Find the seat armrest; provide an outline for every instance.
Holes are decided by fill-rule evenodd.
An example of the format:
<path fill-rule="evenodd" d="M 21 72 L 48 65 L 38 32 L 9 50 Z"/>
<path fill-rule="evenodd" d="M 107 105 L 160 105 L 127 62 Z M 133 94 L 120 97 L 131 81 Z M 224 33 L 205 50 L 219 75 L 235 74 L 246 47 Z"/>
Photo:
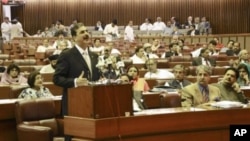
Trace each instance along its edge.
<path fill-rule="evenodd" d="M 27 125 L 23 124 L 19 124 L 17 127 L 18 141 L 35 141 L 33 140 L 40 141 L 53 141 L 53 133 L 51 129 L 52 128 L 41 126 Z"/>

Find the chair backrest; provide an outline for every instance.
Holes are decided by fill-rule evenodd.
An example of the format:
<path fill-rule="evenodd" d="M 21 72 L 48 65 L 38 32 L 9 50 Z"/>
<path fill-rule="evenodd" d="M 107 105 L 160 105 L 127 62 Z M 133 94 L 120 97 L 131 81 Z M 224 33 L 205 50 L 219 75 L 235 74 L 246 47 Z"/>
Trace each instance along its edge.
<path fill-rule="evenodd" d="M 169 94 L 163 93 L 165 94 L 160 94 L 160 100 L 161 104 L 160 102 L 162 108 L 170 108 L 177 107 L 181 107 L 181 98 L 179 94 Z"/>
<path fill-rule="evenodd" d="M 51 99 L 36 99 L 32 100 L 25 100 L 17 101 L 16 104 L 16 120 L 17 124 L 24 122 L 35 121 L 37 121 L 47 119 L 55 118 L 56 114 L 55 109 L 55 104 L 53 100 Z"/>

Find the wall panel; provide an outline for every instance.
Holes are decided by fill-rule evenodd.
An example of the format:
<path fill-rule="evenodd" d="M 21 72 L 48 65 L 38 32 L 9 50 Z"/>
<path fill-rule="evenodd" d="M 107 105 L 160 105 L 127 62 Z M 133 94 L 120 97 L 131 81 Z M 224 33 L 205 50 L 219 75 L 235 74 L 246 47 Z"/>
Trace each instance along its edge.
<path fill-rule="evenodd" d="M 249 28 L 250 22 L 250 14 L 249 10 L 250 4 L 250 0 L 26 0 L 26 4 L 24 10 L 24 19 L 23 21 L 25 30 L 32 34 L 38 29 L 42 29 L 58 19 L 62 19 L 65 25 L 69 25 L 73 19 L 77 18 L 86 25 L 95 25 L 97 20 L 101 20 L 108 24 L 113 18 L 118 18 L 118 25 L 126 25 L 131 18 L 136 25 L 141 24 L 146 17 L 152 18 L 154 22 L 157 16 L 161 16 L 165 22 L 173 16 L 177 17 L 183 24 L 189 15 L 194 16 L 207 16 L 211 22 L 214 33 L 243 33 L 250 32 Z"/>

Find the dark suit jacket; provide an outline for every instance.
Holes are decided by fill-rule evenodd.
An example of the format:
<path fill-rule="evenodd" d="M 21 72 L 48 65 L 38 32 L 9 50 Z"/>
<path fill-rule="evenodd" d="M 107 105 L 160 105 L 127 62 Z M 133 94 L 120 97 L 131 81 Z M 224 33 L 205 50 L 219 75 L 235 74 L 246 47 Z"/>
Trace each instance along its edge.
<path fill-rule="evenodd" d="M 86 62 L 83 58 L 82 54 L 78 51 L 76 47 L 74 47 L 62 53 L 59 57 L 56 66 L 55 72 L 53 78 L 53 80 L 54 84 L 64 88 L 63 89 L 62 106 L 63 114 L 66 115 L 68 114 L 67 107 L 68 107 L 67 100 L 67 89 L 70 88 L 74 87 L 74 79 L 78 77 L 82 73 L 80 72 L 84 71 L 84 77 L 88 79 L 90 81 L 95 81 L 99 80 L 100 76 L 99 69 L 95 68 L 98 61 L 98 55 L 89 51 L 88 51 L 90 58 L 92 69 L 92 77 L 89 75 L 91 74 Z"/>
<path fill-rule="evenodd" d="M 198 58 L 193 59 L 192 64 L 193 66 L 197 66 L 202 65 L 202 57 L 198 57 Z M 209 58 L 208 61 L 210 62 L 211 66 L 216 66 L 216 60 L 212 58 Z"/>
<path fill-rule="evenodd" d="M 180 84 L 177 80 L 171 80 L 168 82 L 169 86 L 170 86 L 176 89 L 182 89 L 182 88 Z M 184 79 L 182 82 L 183 87 L 184 87 L 191 84 L 191 82 L 187 80 Z"/>
<path fill-rule="evenodd" d="M 195 30 L 195 35 L 199 35 L 201 33 L 197 30 Z M 191 35 L 192 30 L 189 30 L 187 33 L 187 35 Z"/>
<path fill-rule="evenodd" d="M 175 53 L 168 51 L 170 52 L 165 52 L 165 58 L 167 58 L 173 56 L 178 56 L 178 54 L 173 54 Z"/>

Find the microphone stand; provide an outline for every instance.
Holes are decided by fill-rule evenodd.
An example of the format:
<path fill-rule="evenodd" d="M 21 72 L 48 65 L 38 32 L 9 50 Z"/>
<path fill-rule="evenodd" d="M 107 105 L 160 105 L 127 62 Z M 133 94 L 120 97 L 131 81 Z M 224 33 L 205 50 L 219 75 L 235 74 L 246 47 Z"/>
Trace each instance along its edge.
<path fill-rule="evenodd" d="M 112 67 L 112 64 L 108 64 L 108 79 L 107 84 L 110 84 L 111 82 L 111 74 L 112 70 L 111 72 Z"/>

